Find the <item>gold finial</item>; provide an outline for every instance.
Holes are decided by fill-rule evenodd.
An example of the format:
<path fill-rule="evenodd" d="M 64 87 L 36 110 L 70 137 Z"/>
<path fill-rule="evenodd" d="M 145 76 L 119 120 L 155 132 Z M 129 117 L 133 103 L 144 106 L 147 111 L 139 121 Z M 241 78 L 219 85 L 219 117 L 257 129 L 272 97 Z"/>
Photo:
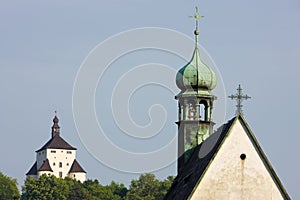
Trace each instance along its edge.
<path fill-rule="evenodd" d="M 196 11 L 195 14 L 193 16 L 189 16 L 190 18 L 194 18 L 195 20 L 195 26 L 196 28 L 194 32 L 195 35 L 199 35 L 198 24 L 200 18 L 204 18 L 204 16 L 200 16 L 198 11 L 198 7 L 197 6 L 195 7 Z"/>

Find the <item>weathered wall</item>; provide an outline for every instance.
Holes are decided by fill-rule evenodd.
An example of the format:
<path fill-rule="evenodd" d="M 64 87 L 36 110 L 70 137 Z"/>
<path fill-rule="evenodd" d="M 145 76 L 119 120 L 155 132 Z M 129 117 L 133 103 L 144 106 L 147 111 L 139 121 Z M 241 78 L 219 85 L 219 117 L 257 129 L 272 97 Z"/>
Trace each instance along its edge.
<path fill-rule="evenodd" d="M 262 200 L 271 199 L 276 200 L 283 199 L 280 192 L 275 184 L 257 152 L 246 133 L 240 122 L 237 120 L 232 129 L 213 161 L 204 175 L 196 190 L 191 194 L 190 199 L 194 200 L 198 199 L 205 200 L 215 200 L 222 199 L 226 200 L 230 199 L 245 200 Z M 246 159 L 242 160 L 240 157 L 241 154 L 246 154 Z"/>

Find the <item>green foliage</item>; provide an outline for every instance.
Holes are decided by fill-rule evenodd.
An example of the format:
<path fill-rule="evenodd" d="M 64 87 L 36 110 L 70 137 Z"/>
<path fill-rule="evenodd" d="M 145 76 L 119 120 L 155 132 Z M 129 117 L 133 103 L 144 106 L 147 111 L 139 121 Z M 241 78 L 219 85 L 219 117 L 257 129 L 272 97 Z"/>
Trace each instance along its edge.
<path fill-rule="evenodd" d="M 160 181 L 156 178 L 154 174 L 146 173 L 148 174 L 142 174 L 139 178 L 138 180 L 132 180 L 131 183 L 129 190 L 126 196 L 126 200 L 133 200 L 131 199 L 138 200 L 159 200 L 163 199 L 168 190 L 172 183 L 173 179 L 173 177 L 169 177 L 165 180 L 164 181 Z"/>
<path fill-rule="evenodd" d="M 17 187 L 18 184 L 16 180 L 4 175 L 0 172 L 0 199 L 10 200 L 19 199 L 20 199 L 20 194 Z"/>
<path fill-rule="evenodd" d="M 66 183 L 60 179 L 59 179 L 52 175 L 50 176 L 43 174 L 39 179 L 29 178 L 28 177 L 25 181 L 25 186 L 22 187 L 22 194 L 21 199 L 32 200 L 36 199 L 43 200 L 57 200 L 55 199 L 67 200 L 66 193 L 69 189 Z"/>
<path fill-rule="evenodd" d="M 127 192 L 127 188 L 122 184 L 118 184 L 114 182 L 113 181 L 110 185 L 104 186 L 100 184 L 99 184 L 98 180 L 88 180 L 83 183 L 84 186 L 90 193 L 94 198 L 94 199 L 108 200 L 120 200 L 124 199 Z"/>
<path fill-rule="evenodd" d="M 83 183 L 70 178 L 61 179 L 56 177 L 52 175 L 42 175 L 39 179 L 27 178 L 23 187 L 22 188 L 21 200 L 31 200 L 35 199 L 44 200 L 53 200 L 58 199 L 63 200 L 67 199 L 78 200 L 158 200 L 163 199 L 173 180 L 173 177 L 168 177 L 165 181 L 160 181 L 152 174 L 142 174 L 138 180 L 132 180 L 129 190 L 122 184 L 117 183 L 113 181 L 108 185 L 102 185 L 96 180 L 88 180 Z"/>

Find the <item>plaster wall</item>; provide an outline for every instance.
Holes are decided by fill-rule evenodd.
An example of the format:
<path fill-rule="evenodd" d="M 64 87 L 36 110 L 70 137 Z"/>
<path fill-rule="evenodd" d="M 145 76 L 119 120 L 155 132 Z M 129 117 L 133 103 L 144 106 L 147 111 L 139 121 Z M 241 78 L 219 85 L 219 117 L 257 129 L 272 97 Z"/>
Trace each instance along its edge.
<path fill-rule="evenodd" d="M 86 173 L 81 172 L 78 172 L 74 173 L 70 173 L 69 176 L 70 178 L 78 180 L 81 182 L 84 182 L 86 179 Z"/>
<path fill-rule="evenodd" d="M 254 200 L 252 199 L 261 200 L 271 199 L 276 200 L 284 199 L 281 194 L 264 164 L 239 120 L 237 120 L 214 159 L 198 184 L 196 188 L 189 198 L 193 200 L 224 200 L 233 199 Z M 241 153 L 246 155 L 246 159 L 242 160 L 240 157 Z"/>
<path fill-rule="evenodd" d="M 62 174 L 62 178 L 66 177 L 67 176 L 70 169 L 76 156 L 76 150 L 55 149 L 47 149 L 47 157 L 49 161 L 49 163 L 53 171 L 53 175 L 57 176 L 55 177 L 60 177 L 60 171 Z M 60 165 L 61 162 L 61 167 Z"/>

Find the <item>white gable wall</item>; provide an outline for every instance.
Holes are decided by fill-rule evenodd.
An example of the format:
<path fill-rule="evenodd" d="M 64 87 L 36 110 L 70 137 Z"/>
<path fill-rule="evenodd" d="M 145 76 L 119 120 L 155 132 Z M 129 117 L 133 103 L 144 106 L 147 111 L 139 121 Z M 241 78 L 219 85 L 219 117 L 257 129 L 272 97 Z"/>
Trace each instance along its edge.
<path fill-rule="evenodd" d="M 62 178 L 68 176 L 68 173 L 75 159 L 76 155 L 76 150 L 55 149 L 47 149 L 47 158 L 49 161 L 49 163 L 53 171 L 53 175 L 57 176 L 55 177 L 60 177 L 60 171 L 62 174 Z M 61 162 L 61 166 L 60 168 L 60 164 Z"/>
<path fill-rule="evenodd" d="M 222 199 L 226 200 L 230 199 L 253 200 L 261 200 L 270 199 L 277 200 L 284 199 L 266 168 L 239 120 L 236 121 L 227 137 L 213 160 L 204 174 L 200 182 L 196 187 L 190 197 L 193 200 L 199 199 L 204 200 L 217 200 Z M 241 160 L 240 155 L 244 153 L 246 156 L 246 160 Z"/>

